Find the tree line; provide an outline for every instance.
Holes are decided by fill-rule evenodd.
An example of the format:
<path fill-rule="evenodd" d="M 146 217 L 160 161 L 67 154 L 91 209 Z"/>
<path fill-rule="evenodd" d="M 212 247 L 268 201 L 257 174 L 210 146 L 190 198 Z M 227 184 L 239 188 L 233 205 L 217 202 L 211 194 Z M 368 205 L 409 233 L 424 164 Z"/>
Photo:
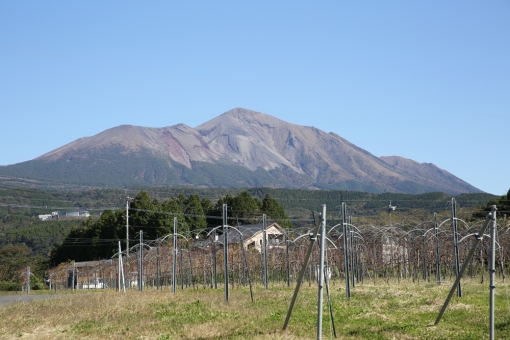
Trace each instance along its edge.
<path fill-rule="evenodd" d="M 174 217 L 178 220 L 177 229 L 179 233 L 191 237 L 203 238 L 209 230 L 222 224 L 223 205 L 227 204 L 228 225 L 232 225 L 262 223 L 262 214 L 266 214 L 268 220 L 275 221 L 284 228 L 292 228 L 292 225 L 283 207 L 275 200 L 271 196 L 267 195 L 261 200 L 244 191 L 235 196 L 228 194 L 214 202 L 194 194 L 187 197 L 182 193 L 175 197 L 161 201 L 150 197 L 146 191 L 140 191 L 129 204 L 128 214 L 130 240 L 142 230 L 145 239 L 155 239 L 172 233 L 174 226 Z M 54 247 L 50 256 L 50 262 L 56 264 L 70 260 L 81 261 L 94 260 L 108 258 L 117 252 L 118 240 L 125 248 L 127 215 L 125 208 L 115 210 L 104 210 L 99 217 L 92 216 L 78 227 L 72 229 L 61 245 Z M 136 238 L 130 245 L 138 244 Z"/>
<path fill-rule="evenodd" d="M 46 268 L 70 259 L 85 260 L 108 258 L 117 250 L 116 241 L 121 240 L 125 248 L 126 224 L 126 212 L 122 202 L 128 192 L 120 189 L 97 189 L 73 191 L 47 191 L 25 188 L 0 187 L 0 282 L 16 282 L 20 280 L 18 271 L 29 264 L 34 272 L 43 273 Z M 222 188 L 184 188 L 153 187 L 137 190 L 129 210 L 130 239 L 134 238 L 137 232 L 143 230 L 146 238 L 155 239 L 173 231 L 173 218 L 177 216 L 179 233 L 204 236 L 207 231 L 222 224 L 222 204 L 228 204 L 229 225 L 259 223 L 263 213 L 286 228 L 292 227 L 289 217 L 293 218 L 294 227 L 299 228 L 299 222 L 294 219 L 311 218 L 311 211 L 316 211 L 322 203 L 328 205 L 328 216 L 339 215 L 334 209 L 343 201 L 348 202 L 350 215 L 363 216 L 384 211 L 390 201 L 399 206 L 399 211 L 411 213 L 414 209 L 432 211 L 443 209 L 452 196 L 442 193 L 430 193 L 417 195 L 395 194 L 391 193 L 375 194 L 361 192 L 289 189 L 251 188 L 246 190 Z M 498 205 L 498 218 L 510 210 L 510 191 L 502 197 L 486 194 L 466 194 L 454 196 L 461 207 L 472 207 L 475 215 L 489 209 L 491 204 Z M 65 219 L 41 221 L 36 216 L 59 208 L 71 210 L 81 208 L 91 209 L 93 216 L 87 220 Z M 113 206 L 117 208 L 104 209 Z"/>

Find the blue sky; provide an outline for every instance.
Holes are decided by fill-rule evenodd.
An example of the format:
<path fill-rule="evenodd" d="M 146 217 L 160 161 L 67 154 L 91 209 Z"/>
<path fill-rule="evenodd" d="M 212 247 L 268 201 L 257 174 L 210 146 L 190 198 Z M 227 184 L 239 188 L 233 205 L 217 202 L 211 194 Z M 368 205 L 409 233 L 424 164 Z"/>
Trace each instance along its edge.
<path fill-rule="evenodd" d="M 92 135 L 121 124 L 160 127 L 183 123 L 194 127 L 238 106 L 262 112 L 286 121 L 334 132 L 377 156 L 396 155 L 437 165 L 484 191 L 500 195 L 510 188 L 508 173 L 510 158 L 506 147 L 510 118 L 510 1 L 324 1 L 319 4 L 300 1 L 192 1 L 180 2 L 146 1 L 0 1 L 0 110 L 2 126 L 0 136 L 0 166 L 29 160 L 79 138 Z"/>

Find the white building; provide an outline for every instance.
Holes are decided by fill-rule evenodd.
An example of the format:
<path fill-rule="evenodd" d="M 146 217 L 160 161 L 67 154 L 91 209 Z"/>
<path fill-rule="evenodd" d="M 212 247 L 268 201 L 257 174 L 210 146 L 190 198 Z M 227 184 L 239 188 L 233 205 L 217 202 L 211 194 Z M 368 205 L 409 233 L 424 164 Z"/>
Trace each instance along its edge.
<path fill-rule="evenodd" d="M 44 220 L 42 221 L 54 218 L 65 217 L 82 217 L 86 218 L 90 216 L 90 213 L 87 211 L 70 211 L 68 212 L 62 211 L 58 212 L 53 212 L 50 214 L 38 215 L 39 219 Z"/>
<path fill-rule="evenodd" d="M 257 251 L 262 252 L 263 234 L 263 224 L 251 224 L 249 225 L 236 226 L 235 228 L 239 230 L 242 234 L 243 243 L 245 248 L 250 248 L 254 247 Z M 276 223 L 272 223 L 266 226 L 266 235 L 267 249 L 280 248 L 285 248 L 285 231 Z M 229 230 L 229 243 L 239 243 L 241 239 L 241 235 L 235 230 Z"/>
<path fill-rule="evenodd" d="M 39 219 L 44 221 L 52 218 L 52 214 L 44 214 L 42 215 L 38 215 L 38 217 Z"/>

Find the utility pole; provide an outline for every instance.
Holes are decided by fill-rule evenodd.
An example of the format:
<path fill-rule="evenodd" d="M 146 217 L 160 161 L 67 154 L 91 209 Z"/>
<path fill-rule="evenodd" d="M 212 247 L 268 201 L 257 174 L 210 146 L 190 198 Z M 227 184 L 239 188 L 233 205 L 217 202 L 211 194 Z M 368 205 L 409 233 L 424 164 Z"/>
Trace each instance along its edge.
<path fill-rule="evenodd" d="M 129 202 L 133 200 L 133 198 L 129 196 L 127 196 L 126 199 L 126 252 L 127 258 L 129 255 Z"/>

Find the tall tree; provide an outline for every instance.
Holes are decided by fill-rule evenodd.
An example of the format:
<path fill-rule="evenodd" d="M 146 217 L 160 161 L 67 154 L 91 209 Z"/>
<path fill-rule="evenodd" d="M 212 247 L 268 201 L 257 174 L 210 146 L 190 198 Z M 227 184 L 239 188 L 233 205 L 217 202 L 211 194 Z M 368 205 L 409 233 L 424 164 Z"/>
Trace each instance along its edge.
<path fill-rule="evenodd" d="M 160 231 L 160 236 L 169 234 L 173 232 L 173 222 L 176 216 L 178 221 L 177 228 L 178 232 L 182 234 L 189 234 L 189 226 L 183 215 L 182 211 L 183 207 L 183 203 L 179 200 L 174 198 L 163 201 L 162 210 L 166 213 L 162 215 L 163 220 Z"/>
<path fill-rule="evenodd" d="M 286 228 L 291 228 L 293 227 L 283 207 L 267 193 L 262 202 L 262 211 L 271 219 L 275 220 L 281 227 Z"/>
<path fill-rule="evenodd" d="M 247 191 L 243 191 L 233 199 L 232 205 L 231 209 L 233 218 L 238 217 L 243 220 L 242 224 L 256 223 L 260 219 L 261 213 L 262 204 L 259 199 L 252 197 Z"/>
<path fill-rule="evenodd" d="M 207 228 L 207 224 L 204 211 L 202 205 L 202 203 L 198 195 L 190 195 L 186 201 L 185 210 L 184 208 L 185 219 L 190 228 L 193 232 L 197 234 L 203 232 Z"/>

